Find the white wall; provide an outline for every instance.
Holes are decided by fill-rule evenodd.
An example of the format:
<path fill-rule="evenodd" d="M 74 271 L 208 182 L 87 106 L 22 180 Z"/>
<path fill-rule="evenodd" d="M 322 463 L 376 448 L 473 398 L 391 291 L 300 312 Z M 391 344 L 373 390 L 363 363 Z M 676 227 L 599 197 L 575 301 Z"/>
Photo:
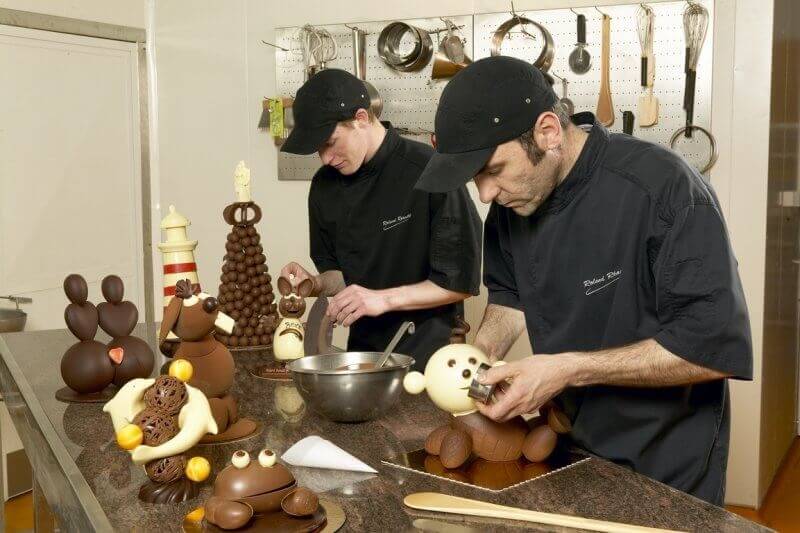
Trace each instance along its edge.
<path fill-rule="evenodd" d="M 145 28 L 145 21 L 144 0 L 0 0 L 0 7 L 64 17 L 86 20 L 139 28 Z"/>
<path fill-rule="evenodd" d="M 238 159 L 246 159 L 252 168 L 254 196 L 266 215 L 260 226 L 271 272 L 293 259 L 309 264 L 308 253 L 306 199 L 309 182 L 279 182 L 276 178 L 276 150 L 267 136 L 256 131 L 262 97 L 275 95 L 274 51 L 259 42 L 273 40 L 275 27 L 316 23 L 350 22 L 508 11 L 507 1 L 477 0 L 470 2 L 443 0 L 435 2 L 420 0 L 389 4 L 371 1 L 330 2 L 317 0 L 303 2 L 303 11 L 288 9 L 284 2 L 244 0 L 221 3 L 174 0 L 158 3 L 156 25 L 159 76 L 161 205 L 175 203 L 193 221 L 192 236 L 201 240 L 198 256 L 201 281 L 212 293 L 216 286 L 226 230 L 219 212 L 232 199 L 231 174 Z M 772 5 L 758 0 L 716 0 L 712 116 L 721 156 L 711 175 L 728 222 L 740 266 L 753 328 L 755 382 L 732 382 L 733 422 L 728 479 L 728 502 L 756 506 L 767 487 L 759 478 L 759 437 L 761 429 L 761 363 L 763 323 L 767 156 L 768 144 Z M 596 5 L 592 1 L 515 1 L 517 10 Z M 475 327 L 485 300 L 477 297 L 468 307 L 468 318 Z M 525 340 L 514 350 L 518 355 L 530 352 Z M 158 257 L 155 272 L 161 272 Z"/>

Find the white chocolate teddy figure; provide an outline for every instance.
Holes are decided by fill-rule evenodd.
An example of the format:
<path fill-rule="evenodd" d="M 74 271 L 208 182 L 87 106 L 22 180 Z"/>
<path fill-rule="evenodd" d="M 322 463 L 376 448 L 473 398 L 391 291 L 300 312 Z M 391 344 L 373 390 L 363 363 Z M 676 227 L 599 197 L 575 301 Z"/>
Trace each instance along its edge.
<path fill-rule="evenodd" d="M 419 394 L 426 389 L 431 400 L 441 409 L 450 413 L 453 417 L 449 424 L 436 429 L 426 438 L 425 449 L 430 455 L 438 455 L 444 467 L 451 469 L 460 467 L 473 455 L 489 461 L 515 461 L 523 455 L 531 462 L 544 461 L 554 451 L 557 441 L 557 433 L 567 433 L 570 425 L 567 417 L 553 406 L 546 415 L 533 420 L 531 427 L 520 415 L 505 422 L 495 422 L 477 411 L 474 401 L 468 394 L 473 380 L 482 364 L 490 365 L 488 358 L 480 349 L 467 344 L 451 344 L 440 349 L 432 355 L 427 364 L 424 373 L 410 372 L 404 379 L 404 387 L 410 394 Z M 501 360 L 494 365 L 504 364 Z"/>

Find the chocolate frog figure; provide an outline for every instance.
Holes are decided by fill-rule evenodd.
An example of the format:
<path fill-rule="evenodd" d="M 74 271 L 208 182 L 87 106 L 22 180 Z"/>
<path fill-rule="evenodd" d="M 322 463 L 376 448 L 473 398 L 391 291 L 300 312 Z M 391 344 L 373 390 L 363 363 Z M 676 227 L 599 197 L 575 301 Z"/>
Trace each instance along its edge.
<path fill-rule="evenodd" d="M 256 460 L 251 460 L 250 456 L 245 450 L 238 450 L 232 455 L 231 463 L 217 475 L 214 485 L 213 494 L 205 504 L 205 520 L 221 529 L 230 530 L 246 528 L 261 519 L 267 527 L 258 531 L 274 528 L 281 530 L 293 530 L 286 524 L 293 524 L 297 526 L 320 525 L 324 520 L 324 512 L 320 506 L 318 498 L 312 491 L 304 488 L 298 488 L 297 483 L 291 472 L 284 466 L 276 462 L 276 455 L 271 450 L 261 449 Z"/>
<path fill-rule="evenodd" d="M 473 346 L 465 344 L 451 344 L 440 349 L 432 355 L 426 366 L 424 375 L 418 372 L 411 372 L 404 378 L 404 387 L 408 393 L 418 394 L 427 389 L 428 395 L 435 404 L 452 415 L 450 423 L 434 430 L 427 438 L 425 448 L 429 454 L 437 455 L 445 467 L 451 469 L 460 467 L 473 455 L 489 461 L 515 461 L 524 455 L 527 460 L 533 462 L 544 461 L 554 451 L 557 441 L 557 433 L 566 433 L 571 429 L 568 419 L 555 406 L 548 410 L 546 417 L 535 418 L 530 426 L 520 415 L 505 422 L 495 422 L 476 410 L 473 399 L 468 396 L 470 386 L 481 364 L 489 364 L 487 356 L 481 351 Z"/>
<path fill-rule="evenodd" d="M 190 362 L 194 370 L 188 385 L 198 388 L 207 396 L 219 431 L 218 435 L 207 435 L 202 442 L 224 442 L 252 435 L 259 428 L 254 421 L 244 418 L 239 418 L 236 398 L 228 392 L 233 384 L 235 370 L 233 358 L 227 348 L 215 338 L 213 334 L 216 326 L 229 333 L 233 327 L 233 319 L 219 311 L 217 300 L 211 296 L 201 293 L 196 294 L 189 280 L 179 280 L 176 285 L 176 294 L 164 311 L 164 316 L 159 335 L 159 343 L 163 343 L 171 330 L 181 341 L 173 356 L 176 360 L 184 359 Z"/>

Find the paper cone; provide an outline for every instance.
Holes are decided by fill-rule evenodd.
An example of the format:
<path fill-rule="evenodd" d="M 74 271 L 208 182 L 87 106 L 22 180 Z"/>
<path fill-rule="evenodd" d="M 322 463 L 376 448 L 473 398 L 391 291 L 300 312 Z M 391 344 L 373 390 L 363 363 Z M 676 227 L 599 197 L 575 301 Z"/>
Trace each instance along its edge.
<path fill-rule="evenodd" d="M 294 466 L 321 468 L 361 472 L 377 473 L 377 471 L 334 444 L 318 436 L 309 436 L 297 442 L 284 453 L 281 458 L 285 462 Z"/>

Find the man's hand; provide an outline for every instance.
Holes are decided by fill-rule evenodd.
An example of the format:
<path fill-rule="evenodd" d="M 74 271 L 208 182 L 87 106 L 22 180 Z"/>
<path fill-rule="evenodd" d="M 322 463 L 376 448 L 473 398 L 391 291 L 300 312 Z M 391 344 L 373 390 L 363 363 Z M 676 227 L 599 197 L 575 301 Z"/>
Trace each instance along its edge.
<path fill-rule="evenodd" d="M 290 280 L 292 287 L 296 287 L 303 281 L 306 279 L 311 279 L 314 284 L 315 290 L 317 287 L 317 283 L 314 276 L 298 263 L 294 262 L 290 262 L 282 268 L 280 275 Z"/>
<path fill-rule="evenodd" d="M 555 355 L 537 355 L 486 370 L 480 379 L 481 384 L 500 384 L 494 395 L 494 403 L 487 404 L 476 402 L 477 409 L 487 417 L 500 422 L 506 421 L 516 416 L 533 412 L 559 393 L 569 384 L 568 373 L 568 359 Z M 503 383 L 508 379 L 511 383 Z"/>
<path fill-rule="evenodd" d="M 331 300 L 328 308 L 327 315 L 343 326 L 348 327 L 364 315 L 373 317 L 381 315 L 390 309 L 388 297 L 385 291 L 367 289 L 359 285 L 352 284 L 348 286 L 340 292 Z"/>

